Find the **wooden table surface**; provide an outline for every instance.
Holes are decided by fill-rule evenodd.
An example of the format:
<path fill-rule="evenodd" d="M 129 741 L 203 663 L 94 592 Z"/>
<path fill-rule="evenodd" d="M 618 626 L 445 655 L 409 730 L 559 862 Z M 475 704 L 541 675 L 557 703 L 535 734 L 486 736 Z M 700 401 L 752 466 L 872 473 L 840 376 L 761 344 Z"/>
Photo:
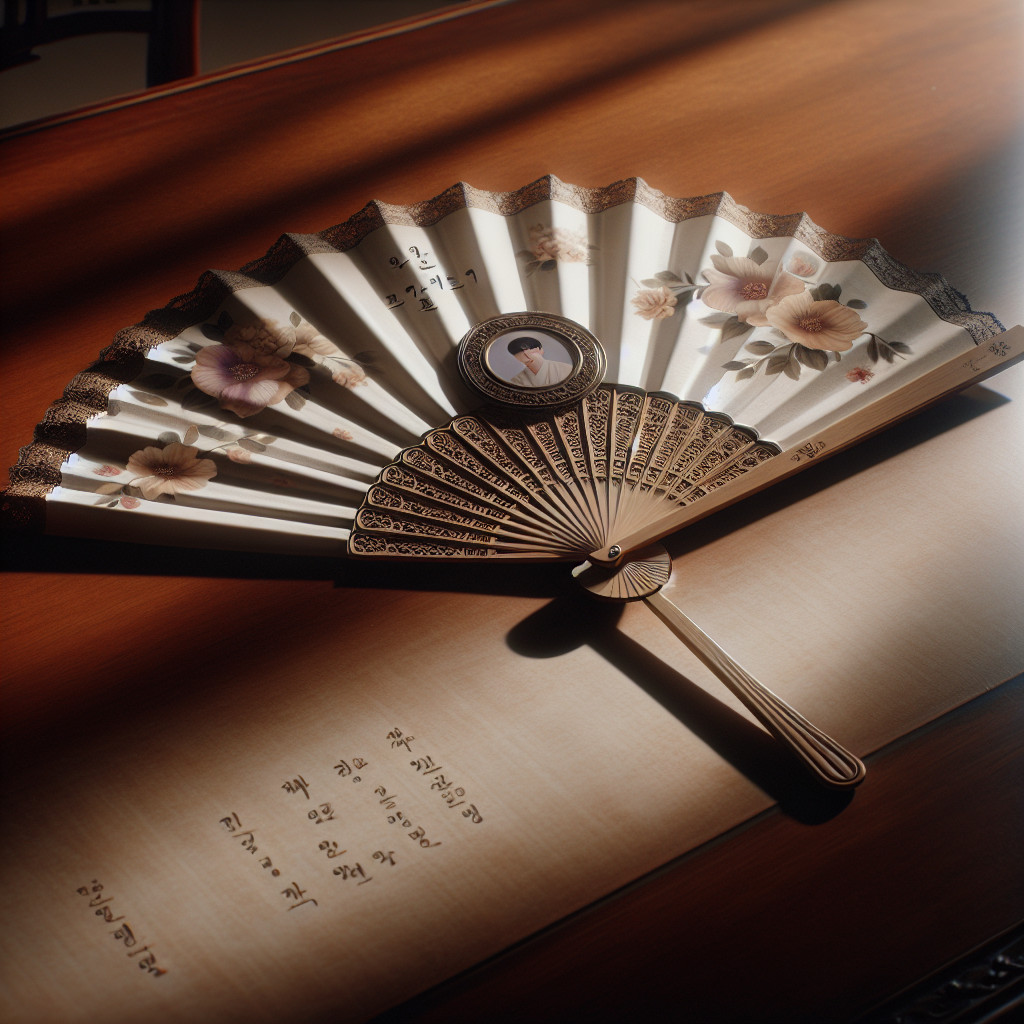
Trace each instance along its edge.
<path fill-rule="evenodd" d="M 432 196 L 459 179 L 490 190 L 510 190 L 547 173 L 589 187 L 636 175 L 675 197 L 725 190 L 754 211 L 804 211 L 833 233 L 879 237 L 894 255 L 916 269 L 940 271 L 980 309 L 993 310 L 1008 326 L 1021 321 L 1021 8 L 1011 0 L 841 0 L 831 3 L 518 0 L 424 20 L 414 27 L 160 90 L 144 98 L 7 134 L 5 141 L 3 455 L 11 465 L 47 406 L 119 329 L 188 288 L 205 267 L 234 268 L 264 252 L 282 231 L 313 232 L 343 220 L 373 198 L 402 204 Z M 847 1020 L 1024 918 L 1017 854 L 1020 846 L 1021 683 L 1006 684 L 872 757 L 870 779 L 845 813 L 813 827 L 775 811 L 648 881 L 395 1013 L 409 1020 L 614 1019 L 670 1013 L 692 1020 Z M 117 697 L 133 654 L 118 639 L 163 616 L 218 624 L 223 637 L 255 607 L 315 599 L 331 575 L 260 560 L 219 562 L 53 538 L 8 539 L 4 708 L 11 781 Z"/>

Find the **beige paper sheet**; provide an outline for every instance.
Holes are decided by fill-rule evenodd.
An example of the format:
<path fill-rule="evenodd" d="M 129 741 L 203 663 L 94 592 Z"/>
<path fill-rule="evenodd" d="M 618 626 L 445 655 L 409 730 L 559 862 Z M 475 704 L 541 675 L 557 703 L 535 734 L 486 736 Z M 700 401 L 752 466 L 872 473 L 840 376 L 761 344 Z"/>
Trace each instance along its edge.
<path fill-rule="evenodd" d="M 339 1020 L 360 1020 L 406 999 L 740 823 L 772 804 L 772 775 L 750 717 L 642 604 L 615 609 L 565 598 L 338 590 L 321 604 L 255 623 L 245 665 L 182 666 L 182 672 L 216 672 L 221 684 L 209 696 L 144 717 L 126 734 L 111 735 L 100 722 L 83 722 L 81 743 L 43 760 L 9 805 L 5 843 L 4 1018 L 11 1022 L 291 1021 L 333 1007 Z M 1024 456 L 1024 367 L 1017 367 L 901 428 L 911 447 L 874 464 L 881 442 L 783 486 L 782 499 L 764 496 L 759 519 L 741 505 L 678 536 L 672 599 L 756 676 L 849 748 L 862 755 L 1024 670 L 1024 540 L 1020 526 Z"/>

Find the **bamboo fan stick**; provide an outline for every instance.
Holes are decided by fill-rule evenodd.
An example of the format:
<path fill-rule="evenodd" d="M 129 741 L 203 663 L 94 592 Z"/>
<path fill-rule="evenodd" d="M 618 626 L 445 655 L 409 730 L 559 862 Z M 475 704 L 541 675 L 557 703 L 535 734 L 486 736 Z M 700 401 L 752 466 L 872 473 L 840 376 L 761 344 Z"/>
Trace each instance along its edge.
<path fill-rule="evenodd" d="M 644 598 L 646 603 L 669 628 L 743 703 L 777 740 L 785 744 L 819 781 L 832 788 L 845 789 L 858 785 L 865 776 L 866 768 L 858 758 L 812 724 L 747 672 L 663 594 L 659 591 Z"/>

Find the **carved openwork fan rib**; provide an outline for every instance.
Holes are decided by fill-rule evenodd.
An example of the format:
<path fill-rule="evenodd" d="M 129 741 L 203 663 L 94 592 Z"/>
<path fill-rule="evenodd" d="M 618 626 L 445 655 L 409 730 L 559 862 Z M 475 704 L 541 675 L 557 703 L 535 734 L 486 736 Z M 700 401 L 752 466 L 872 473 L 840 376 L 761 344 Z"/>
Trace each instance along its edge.
<path fill-rule="evenodd" d="M 457 418 L 447 427 L 429 432 L 422 444 L 405 450 L 370 489 L 356 516 L 349 544 L 353 554 L 391 557 L 545 559 L 578 559 L 656 521 L 674 508 L 698 502 L 705 494 L 778 454 L 778 446 L 758 441 L 751 429 L 732 425 L 728 417 L 704 411 L 699 404 L 625 387 L 603 386 L 577 406 L 545 416 L 495 409 Z"/>

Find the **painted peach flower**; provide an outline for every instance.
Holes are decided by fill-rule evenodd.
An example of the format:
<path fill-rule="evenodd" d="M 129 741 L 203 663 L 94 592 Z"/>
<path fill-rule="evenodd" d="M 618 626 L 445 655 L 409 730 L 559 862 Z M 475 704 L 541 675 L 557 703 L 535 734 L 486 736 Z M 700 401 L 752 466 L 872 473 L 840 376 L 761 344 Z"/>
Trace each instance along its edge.
<path fill-rule="evenodd" d="M 226 453 L 231 461 L 241 464 L 252 463 L 252 457 L 249 452 L 241 448 L 227 448 Z"/>
<path fill-rule="evenodd" d="M 358 366 L 352 365 L 342 365 L 333 373 L 332 377 L 333 381 L 341 386 L 351 388 L 367 384 L 367 379 L 365 374 Z"/>
<path fill-rule="evenodd" d="M 335 428 L 332 432 L 332 436 L 343 441 L 349 441 L 353 440 L 354 436 L 351 432 L 342 428 Z"/>
<path fill-rule="evenodd" d="M 141 501 L 139 499 L 129 495 L 121 495 L 119 501 L 122 507 L 129 510 L 137 508 L 141 505 Z"/>
<path fill-rule="evenodd" d="M 315 355 L 331 355 L 338 352 L 337 347 L 307 322 L 301 321 L 296 325 L 289 323 L 281 324 L 274 319 L 262 318 L 246 324 L 233 324 L 224 331 L 224 342 L 231 347 L 246 345 L 252 347 L 257 353 L 285 358 L 294 352 L 311 357 Z"/>
<path fill-rule="evenodd" d="M 235 412 L 240 417 L 249 417 L 267 406 L 281 402 L 293 389 L 309 383 L 309 373 L 305 368 L 289 363 L 275 355 L 260 353 L 247 343 L 237 342 L 232 345 L 214 345 L 203 348 L 197 354 L 192 379 L 197 388 L 217 399 L 222 408 Z"/>
<path fill-rule="evenodd" d="M 813 257 L 806 253 L 795 253 L 786 264 L 786 269 L 792 273 L 802 277 L 808 277 L 814 274 L 818 268 L 817 262 Z"/>
<path fill-rule="evenodd" d="M 173 442 L 162 449 L 151 446 L 134 453 L 128 461 L 127 469 L 133 476 L 132 485 L 138 486 L 144 498 L 152 500 L 162 494 L 171 494 L 200 489 L 217 473 L 216 465 L 211 459 L 197 459 L 198 449 Z"/>
<path fill-rule="evenodd" d="M 105 477 L 118 476 L 122 471 L 116 467 L 108 464 L 103 465 L 93 469 L 92 472 L 96 475 Z"/>
<path fill-rule="evenodd" d="M 631 303 L 636 309 L 636 314 L 646 320 L 663 319 L 673 315 L 677 300 L 676 296 L 667 288 L 663 286 L 658 288 L 648 289 L 642 289 L 632 298 Z"/>
<path fill-rule="evenodd" d="M 317 332 L 315 328 L 307 322 L 304 321 L 294 328 L 295 343 L 293 351 L 297 353 L 311 357 L 315 355 L 332 355 L 339 352 L 337 346 L 327 338 Z"/>
<path fill-rule="evenodd" d="M 786 296 L 802 292 L 805 284 L 789 274 L 781 272 L 776 276 L 774 267 L 767 264 L 759 264 L 749 257 L 729 257 L 715 254 L 710 257 L 715 269 L 703 272 L 709 283 L 701 294 L 702 301 L 711 308 L 736 314 L 739 320 L 757 326 L 766 326 L 765 313 L 769 307 Z"/>
<path fill-rule="evenodd" d="M 834 300 L 814 300 L 808 292 L 789 296 L 769 307 L 765 315 L 769 324 L 782 332 L 792 342 L 800 344 L 810 349 L 838 352 L 847 351 L 852 347 L 854 340 L 867 330 L 867 324 L 851 309 Z"/>
<path fill-rule="evenodd" d="M 585 263 L 589 261 L 587 239 L 581 232 L 538 224 L 530 228 L 530 252 L 534 258 L 543 262 L 554 260 L 565 262 L 574 262 Z"/>
<path fill-rule="evenodd" d="M 233 324 L 224 331 L 225 344 L 231 347 L 249 346 L 259 355 L 275 355 L 282 359 L 291 354 L 295 346 L 295 333 L 290 324 L 283 327 L 274 319 L 259 319 L 247 324 Z"/>

